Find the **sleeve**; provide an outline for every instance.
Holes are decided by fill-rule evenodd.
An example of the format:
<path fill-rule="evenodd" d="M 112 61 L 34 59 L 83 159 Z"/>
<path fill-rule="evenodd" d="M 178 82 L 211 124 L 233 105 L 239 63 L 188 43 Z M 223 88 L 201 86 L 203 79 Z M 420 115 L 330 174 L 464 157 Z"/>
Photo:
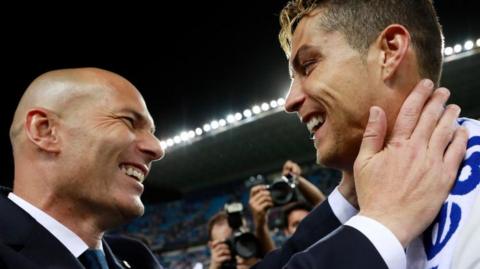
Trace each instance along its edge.
<path fill-rule="evenodd" d="M 286 241 L 282 246 L 266 255 L 261 262 L 257 263 L 253 268 L 263 268 L 267 269 L 276 268 L 281 268 L 289 261 L 293 254 L 304 250 L 339 227 L 341 224 L 333 212 L 328 202 L 324 202 L 316 207 L 302 220 L 293 236 Z"/>
<path fill-rule="evenodd" d="M 307 250 L 294 254 L 289 262 L 282 268 L 289 269 L 323 269 L 327 268 L 346 269 L 362 269 L 366 268 L 373 269 L 388 269 L 387 265 L 372 243 L 366 236 L 356 229 L 350 226 L 344 225 L 310 247 Z"/>
<path fill-rule="evenodd" d="M 338 187 L 336 187 L 329 196 L 328 198 L 328 202 L 334 214 L 341 223 L 344 224 L 351 218 L 357 214 L 358 210 L 345 199 L 338 189 Z"/>
<path fill-rule="evenodd" d="M 403 247 L 394 234 L 386 227 L 379 222 L 367 217 L 357 215 L 349 220 L 345 225 L 352 227 L 361 232 L 374 246 L 390 269 L 402 269 L 406 268 L 406 256 Z"/>

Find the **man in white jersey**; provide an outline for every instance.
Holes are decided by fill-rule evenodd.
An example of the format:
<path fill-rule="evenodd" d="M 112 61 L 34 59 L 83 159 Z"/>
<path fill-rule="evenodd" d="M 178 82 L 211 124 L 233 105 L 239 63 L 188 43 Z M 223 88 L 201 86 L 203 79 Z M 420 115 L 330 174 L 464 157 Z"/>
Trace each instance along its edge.
<path fill-rule="evenodd" d="M 460 169 L 459 176 L 433 224 L 418 238 L 405 237 L 405 233 L 412 231 L 411 227 L 399 227 L 400 220 L 396 221 L 386 220 L 381 208 L 390 203 L 388 197 L 382 201 L 373 198 L 377 190 L 372 185 L 358 184 L 358 179 L 364 175 L 370 155 L 359 152 L 363 137 L 386 135 L 388 144 L 386 152 L 407 143 L 399 139 L 394 124 L 402 105 L 416 83 L 425 77 L 424 84 L 432 87 L 440 80 L 443 40 L 435 11 L 430 0 L 381 0 L 359 1 L 321 0 L 292 0 L 284 8 L 280 17 L 282 26 L 280 41 L 288 57 L 292 82 L 286 102 L 286 110 L 297 113 L 311 133 L 317 153 L 317 161 L 324 165 L 343 170 L 343 179 L 337 191 L 344 199 L 332 206 L 334 212 L 347 212 L 340 221 L 361 230 L 373 242 L 382 235 L 381 228 L 370 231 L 369 221 L 374 220 L 378 222 L 398 239 L 397 247 L 386 249 L 374 244 L 389 268 L 450 268 L 455 255 L 454 250 L 468 221 L 472 206 L 478 197 L 480 179 L 479 168 L 480 122 L 468 119 L 460 119 L 459 123 L 469 131 L 469 140 L 465 160 Z M 382 167 L 376 167 L 377 184 L 386 185 L 383 191 L 390 191 L 392 197 L 401 192 L 397 189 L 387 187 L 391 183 L 383 177 Z M 370 121 L 386 122 L 386 126 L 363 135 L 370 115 Z M 441 100 L 446 101 L 449 95 L 448 91 L 441 89 L 435 92 L 429 101 Z M 427 137 L 432 133 L 426 129 L 414 131 L 410 138 Z M 456 105 L 448 105 L 445 111 L 461 111 Z M 420 224 L 413 229 L 418 235 L 426 227 Z M 412 162 L 418 155 L 405 156 L 407 162 Z M 369 216 L 368 220 L 355 216 L 359 212 L 353 207 L 360 208 L 360 216 Z M 478 229 L 467 229 L 471 236 L 478 234 Z M 397 168 L 399 172 L 409 168 L 399 163 Z M 438 109 L 428 112 L 441 115 L 443 110 Z M 377 209 L 370 210 L 372 203 L 377 203 Z M 411 187 L 406 181 L 405 188 Z M 407 255 L 402 251 L 407 247 Z M 411 188 L 412 193 L 418 190 Z"/>

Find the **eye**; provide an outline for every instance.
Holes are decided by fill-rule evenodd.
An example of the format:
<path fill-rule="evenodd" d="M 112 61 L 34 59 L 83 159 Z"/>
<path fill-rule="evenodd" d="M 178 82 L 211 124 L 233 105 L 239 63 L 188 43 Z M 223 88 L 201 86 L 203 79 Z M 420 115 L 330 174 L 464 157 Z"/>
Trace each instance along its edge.
<path fill-rule="evenodd" d="M 127 125 L 131 128 L 133 128 L 135 124 L 135 120 L 133 118 L 129 117 L 122 117 L 122 118 Z"/>
<path fill-rule="evenodd" d="M 304 75 L 308 76 L 313 70 L 315 67 L 317 62 L 314 60 L 309 60 L 302 64 L 302 68 L 304 73 Z"/>

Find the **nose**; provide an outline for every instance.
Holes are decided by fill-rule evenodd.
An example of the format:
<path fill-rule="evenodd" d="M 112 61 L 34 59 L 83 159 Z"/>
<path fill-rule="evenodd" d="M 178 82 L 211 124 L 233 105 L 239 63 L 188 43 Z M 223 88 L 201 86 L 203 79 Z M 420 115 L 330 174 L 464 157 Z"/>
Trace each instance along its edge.
<path fill-rule="evenodd" d="M 299 111 L 300 108 L 305 100 L 305 96 L 302 91 L 300 83 L 294 80 L 292 80 L 289 91 L 286 98 L 285 106 L 285 110 L 290 113 Z"/>
<path fill-rule="evenodd" d="M 138 146 L 141 152 L 145 153 L 149 158 L 150 160 L 148 161 L 154 161 L 159 160 L 164 157 L 164 151 L 162 147 L 161 146 L 159 139 L 153 134 L 149 132 L 144 132 L 144 134 L 143 138 L 139 140 Z"/>

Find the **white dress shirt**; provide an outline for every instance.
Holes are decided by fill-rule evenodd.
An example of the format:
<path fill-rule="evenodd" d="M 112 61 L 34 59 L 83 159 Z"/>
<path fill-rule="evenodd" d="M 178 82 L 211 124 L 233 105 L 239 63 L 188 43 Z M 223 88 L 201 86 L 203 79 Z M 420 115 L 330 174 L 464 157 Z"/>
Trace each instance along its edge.
<path fill-rule="evenodd" d="M 55 237 L 70 251 L 73 256 L 77 258 L 85 251 L 89 248 L 87 244 L 77 235 L 72 231 L 52 217 L 38 208 L 16 195 L 12 191 L 8 195 L 9 199 L 24 210 Z M 99 249 L 103 251 L 103 246 L 100 240 L 100 245 Z"/>

